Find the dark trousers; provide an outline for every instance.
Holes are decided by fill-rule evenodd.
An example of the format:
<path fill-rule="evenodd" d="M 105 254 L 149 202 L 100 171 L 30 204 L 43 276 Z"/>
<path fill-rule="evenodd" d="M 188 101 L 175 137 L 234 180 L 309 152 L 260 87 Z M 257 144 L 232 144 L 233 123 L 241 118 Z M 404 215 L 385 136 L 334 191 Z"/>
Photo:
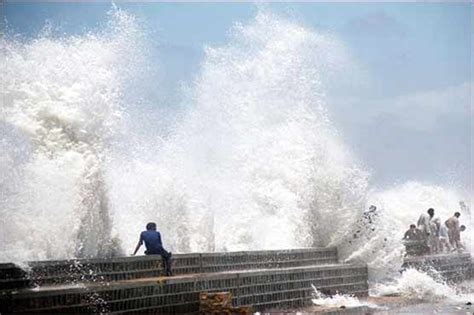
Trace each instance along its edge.
<path fill-rule="evenodd" d="M 162 258 L 163 265 L 165 273 L 166 276 L 170 276 L 172 275 L 171 268 L 171 253 L 167 251 L 162 247 L 160 247 L 155 249 L 149 250 L 147 249 L 145 252 L 146 255 L 160 255 Z"/>

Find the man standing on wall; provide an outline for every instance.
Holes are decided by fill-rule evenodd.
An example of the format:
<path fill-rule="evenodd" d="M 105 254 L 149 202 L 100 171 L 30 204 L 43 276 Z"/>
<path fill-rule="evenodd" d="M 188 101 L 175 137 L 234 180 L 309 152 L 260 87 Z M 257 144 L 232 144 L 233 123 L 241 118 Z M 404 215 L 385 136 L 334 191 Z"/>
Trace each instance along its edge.
<path fill-rule="evenodd" d="M 460 244 L 460 229 L 459 220 L 460 214 L 459 212 L 455 212 L 453 216 L 447 220 L 446 219 L 445 224 L 448 229 L 448 233 L 449 241 L 453 249 L 460 249 L 461 245 Z"/>
<path fill-rule="evenodd" d="M 433 208 L 430 208 L 427 210 L 427 214 L 423 213 L 420 216 L 418 220 L 417 225 L 418 229 L 422 232 L 421 237 L 426 249 L 429 253 L 430 249 L 428 249 L 428 239 L 431 233 L 430 232 L 430 226 L 431 220 L 434 216 L 434 212 L 435 212 Z"/>
<path fill-rule="evenodd" d="M 172 255 L 172 253 L 165 250 L 162 245 L 161 237 L 160 233 L 156 229 L 156 223 L 151 222 L 146 225 L 146 231 L 141 232 L 139 241 L 134 251 L 133 256 L 137 253 L 142 244 L 145 243 L 146 250 L 145 253 L 147 255 L 160 255 L 162 258 L 166 276 L 172 276 L 171 267 L 171 263 L 170 259 Z"/>

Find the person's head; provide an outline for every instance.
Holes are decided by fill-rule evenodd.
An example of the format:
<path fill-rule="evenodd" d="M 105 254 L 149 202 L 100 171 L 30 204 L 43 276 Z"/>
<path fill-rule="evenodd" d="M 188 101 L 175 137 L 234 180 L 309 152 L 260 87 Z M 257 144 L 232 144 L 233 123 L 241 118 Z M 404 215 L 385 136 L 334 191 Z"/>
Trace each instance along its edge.
<path fill-rule="evenodd" d="M 427 211 L 427 212 L 430 216 L 431 217 L 435 216 L 434 215 L 435 210 L 433 208 L 429 208 Z"/>
<path fill-rule="evenodd" d="M 156 223 L 152 222 L 148 222 L 150 223 L 147 223 L 146 228 L 146 230 L 156 230 Z"/>
<path fill-rule="evenodd" d="M 455 212 L 454 215 L 456 218 L 459 218 L 461 214 L 459 212 Z"/>
<path fill-rule="evenodd" d="M 411 224 L 410 227 L 410 229 L 413 229 L 411 230 L 416 229 L 416 225 L 415 224 Z"/>
<path fill-rule="evenodd" d="M 466 229 L 465 225 L 461 225 L 460 227 L 460 231 L 465 231 Z"/>

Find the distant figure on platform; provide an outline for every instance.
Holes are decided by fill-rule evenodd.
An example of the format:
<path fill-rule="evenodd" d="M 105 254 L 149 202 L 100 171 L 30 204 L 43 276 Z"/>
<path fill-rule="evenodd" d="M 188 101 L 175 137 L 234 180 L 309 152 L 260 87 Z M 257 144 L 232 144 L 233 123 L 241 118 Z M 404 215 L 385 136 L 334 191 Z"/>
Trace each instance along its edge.
<path fill-rule="evenodd" d="M 460 214 L 459 212 L 455 212 L 453 216 L 444 222 L 448 230 L 448 233 L 449 241 L 453 249 L 453 250 L 458 249 L 458 245 L 460 242 L 460 231 L 459 220 Z"/>
<path fill-rule="evenodd" d="M 441 219 L 439 217 L 432 219 L 430 222 L 430 234 L 428 237 L 428 245 L 430 249 L 430 253 L 435 254 L 433 253 L 438 253 L 440 250 L 439 236 L 441 225 Z"/>
<path fill-rule="evenodd" d="M 420 216 L 417 223 L 417 227 L 421 230 L 423 239 L 427 240 L 427 239 L 430 234 L 430 222 L 434 215 L 434 210 L 435 209 L 431 208 L 427 210 L 427 214 L 424 213 L 420 215 Z"/>
<path fill-rule="evenodd" d="M 417 229 L 415 224 L 411 224 L 409 230 L 406 231 L 403 239 L 406 240 L 413 241 L 417 241 L 421 240 L 422 235 L 421 234 L 422 232 L 418 229 Z"/>
<path fill-rule="evenodd" d="M 442 252 L 447 252 L 447 253 L 451 252 L 451 248 L 449 240 L 448 231 L 448 229 L 445 223 L 441 223 L 439 231 L 439 251 Z"/>
<path fill-rule="evenodd" d="M 409 229 L 405 233 L 403 239 L 406 250 L 406 256 L 420 255 L 425 254 L 428 250 L 425 243 L 423 239 L 422 231 L 416 228 L 416 224 L 411 224 Z"/>
<path fill-rule="evenodd" d="M 459 239 L 458 246 L 459 249 L 461 250 L 465 249 L 465 248 L 462 242 L 461 243 L 461 239 Z M 461 225 L 460 228 L 460 232 L 464 232 L 466 229 L 467 228 L 463 225 Z"/>
<path fill-rule="evenodd" d="M 151 222 L 146 225 L 146 231 L 141 232 L 139 241 L 132 256 L 136 254 L 143 243 L 145 243 L 146 250 L 144 255 L 161 255 L 163 262 L 163 266 L 165 270 L 165 274 L 168 276 L 172 276 L 171 267 L 171 263 L 170 259 L 172 255 L 172 253 L 165 250 L 162 245 L 161 237 L 160 233 L 156 229 L 156 224 L 153 222 Z"/>
<path fill-rule="evenodd" d="M 430 227 L 430 222 L 434 215 L 434 209 L 432 208 L 428 208 L 426 215 L 425 213 L 421 214 L 418 220 L 417 225 L 418 228 L 421 232 L 421 238 L 420 242 L 424 244 L 423 248 L 424 246 L 423 254 L 428 254 L 430 251 L 429 245 Z"/>

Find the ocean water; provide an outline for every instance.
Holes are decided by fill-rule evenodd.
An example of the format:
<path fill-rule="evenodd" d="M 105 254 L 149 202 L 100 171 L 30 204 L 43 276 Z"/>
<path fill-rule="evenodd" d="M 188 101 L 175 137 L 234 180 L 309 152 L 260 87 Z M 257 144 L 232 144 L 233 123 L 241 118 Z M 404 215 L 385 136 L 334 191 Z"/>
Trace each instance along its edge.
<path fill-rule="evenodd" d="M 391 283 L 378 283 L 372 293 L 368 298 L 359 298 L 349 295 L 337 294 L 329 297 L 322 294 L 315 288 L 313 301 L 314 307 L 309 307 L 302 310 L 302 313 L 310 313 L 316 311 L 315 307 L 335 308 L 339 308 L 343 306 L 347 308 L 359 309 L 363 308 L 364 314 L 468 314 L 472 314 L 473 309 L 471 304 L 474 298 L 474 283 L 470 280 L 454 286 L 449 286 L 442 282 L 436 281 L 425 273 L 412 269 L 408 269 L 405 273 Z"/>
<path fill-rule="evenodd" d="M 174 252 L 250 250 L 328 246 L 338 246 L 342 260 L 369 263 L 371 282 L 390 286 L 397 280 L 404 250 L 401 241 L 404 231 L 429 207 L 436 208 L 436 215 L 444 219 L 459 209 L 460 199 L 470 204 L 469 196 L 453 187 L 441 187 L 414 181 L 383 189 L 370 186 L 370 174 L 345 145 L 331 120 L 325 91 L 329 81 L 352 61 L 342 41 L 333 34 L 317 32 L 266 11 L 261 11 L 249 22 L 234 25 L 225 44 L 207 47 L 198 73 L 183 89 L 181 104 L 170 112 L 158 107 L 144 107 L 142 99 L 153 86 L 140 84 L 160 69 L 150 69 L 146 31 L 134 17 L 126 12 L 113 8 L 102 30 L 78 36 L 60 36 L 48 28 L 33 40 L 7 36 L 1 43 L 0 71 L 4 74 L 2 95 L 0 168 L 3 175 L 0 179 L 0 261 L 15 261 L 123 255 L 132 251 L 139 233 L 148 221 L 155 221 L 162 233 L 165 246 Z M 469 212 L 463 211 L 461 220 L 468 228 L 464 240 L 469 245 L 472 229 Z M 364 213 L 372 203 L 378 207 L 368 223 Z"/>

